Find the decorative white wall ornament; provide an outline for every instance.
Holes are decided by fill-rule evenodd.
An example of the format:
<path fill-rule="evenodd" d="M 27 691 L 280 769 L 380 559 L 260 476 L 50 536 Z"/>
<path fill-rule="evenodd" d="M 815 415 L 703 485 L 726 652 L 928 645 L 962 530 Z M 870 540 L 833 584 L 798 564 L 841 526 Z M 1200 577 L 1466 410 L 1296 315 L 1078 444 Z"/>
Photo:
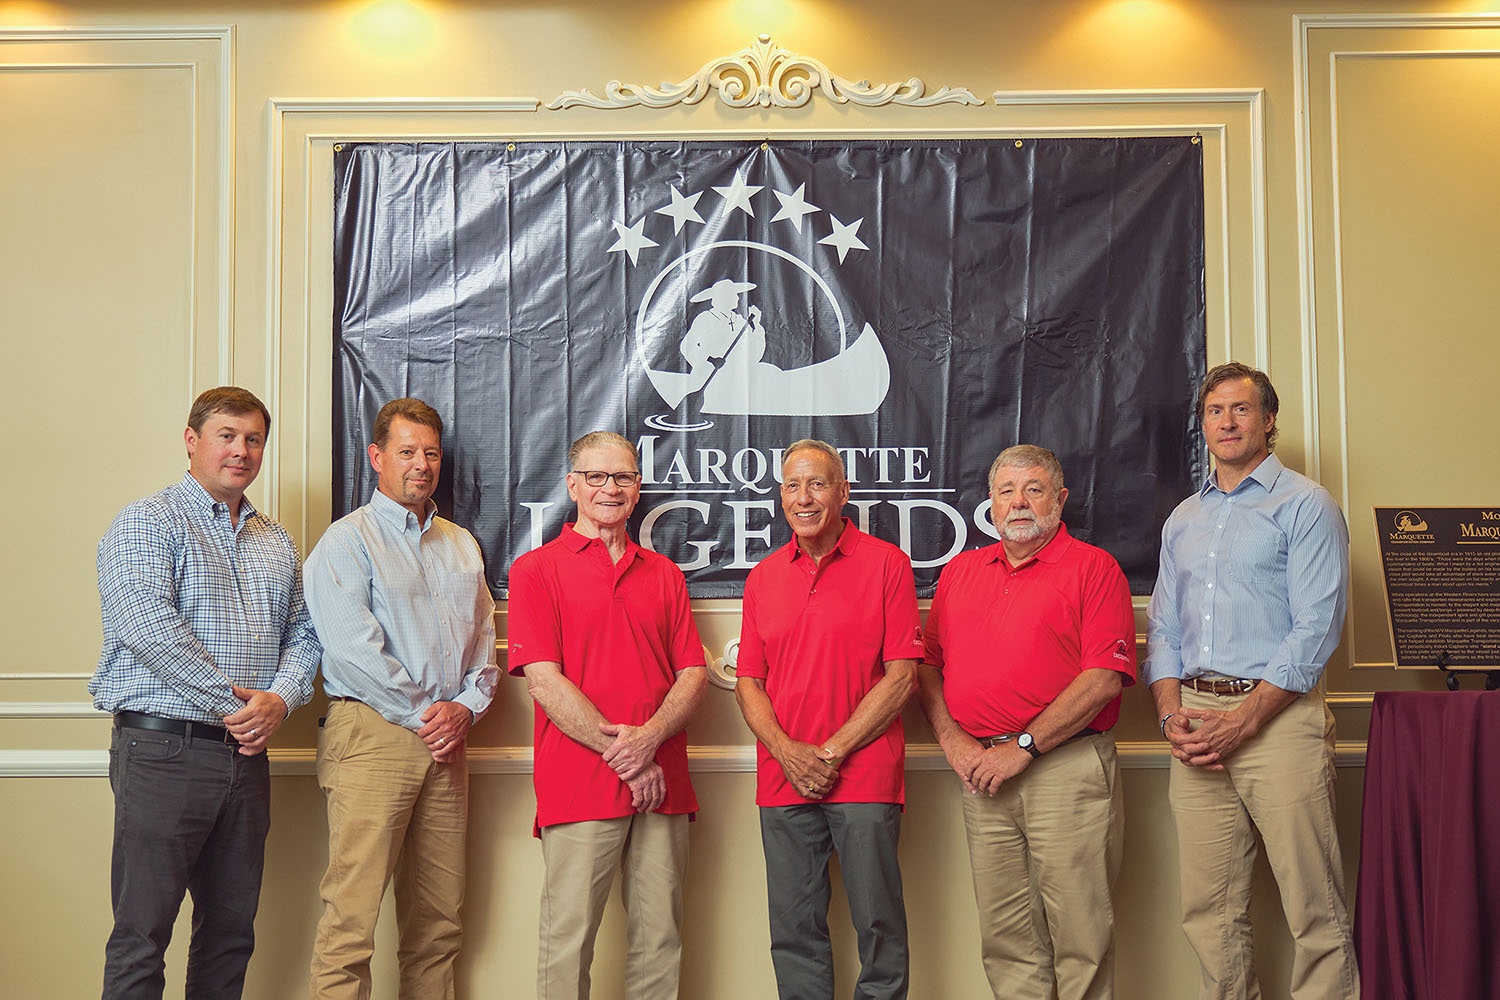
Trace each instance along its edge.
<path fill-rule="evenodd" d="M 677 83 L 664 82 L 658 87 L 609 81 L 602 98 L 587 89 L 564 92 L 545 106 L 552 111 L 577 106 L 611 109 L 639 106 L 665 108 L 680 104 L 697 104 L 714 88 L 723 102 L 735 108 L 760 107 L 796 108 L 806 105 L 818 89 L 832 101 L 870 107 L 891 105 L 926 106 L 948 103 L 981 106 L 985 103 L 966 88 L 942 87 L 930 94 L 920 78 L 874 86 L 865 80 L 855 82 L 836 75 L 820 60 L 798 55 L 775 44 L 768 34 L 760 34 L 756 42 L 731 55 L 708 61 L 696 74 Z"/>

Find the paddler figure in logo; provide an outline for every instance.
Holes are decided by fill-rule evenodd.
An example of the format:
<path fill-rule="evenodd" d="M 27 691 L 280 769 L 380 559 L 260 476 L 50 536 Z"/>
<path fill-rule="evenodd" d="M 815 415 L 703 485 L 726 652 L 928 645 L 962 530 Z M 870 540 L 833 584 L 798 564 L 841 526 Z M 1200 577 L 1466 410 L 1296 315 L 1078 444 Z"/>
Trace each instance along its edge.
<path fill-rule="evenodd" d="M 766 334 L 761 322 L 762 311 L 755 304 L 748 307 L 747 318 L 736 311 L 740 295 L 758 287 L 753 283 L 724 278 L 693 295 L 690 302 L 710 302 L 710 308 L 695 317 L 682 341 L 680 351 L 691 367 L 684 384 L 685 396 L 704 389 L 706 403 L 712 398 L 713 388 L 709 382 L 725 382 L 725 388 L 733 392 L 732 384 L 737 380 L 744 382 L 764 355 L 766 348 Z M 744 393 L 743 384 L 738 391 Z"/>

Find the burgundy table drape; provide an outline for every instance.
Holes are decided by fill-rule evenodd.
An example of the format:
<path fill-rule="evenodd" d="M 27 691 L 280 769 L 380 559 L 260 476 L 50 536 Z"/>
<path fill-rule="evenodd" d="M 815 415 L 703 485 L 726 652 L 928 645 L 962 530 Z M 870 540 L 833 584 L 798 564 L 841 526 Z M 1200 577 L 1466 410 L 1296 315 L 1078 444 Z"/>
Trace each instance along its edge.
<path fill-rule="evenodd" d="M 1492 1000 L 1500 997 L 1500 692 L 1378 692 L 1374 696 L 1363 797 L 1361 846 L 1355 918 L 1355 936 L 1365 1000 Z"/>

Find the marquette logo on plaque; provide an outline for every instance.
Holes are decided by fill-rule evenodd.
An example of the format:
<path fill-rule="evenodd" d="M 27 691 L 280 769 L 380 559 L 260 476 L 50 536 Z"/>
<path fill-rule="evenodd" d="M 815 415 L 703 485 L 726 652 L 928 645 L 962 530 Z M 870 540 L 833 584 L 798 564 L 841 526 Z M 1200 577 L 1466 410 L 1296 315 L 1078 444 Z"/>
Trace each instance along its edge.
<path fill-rule="evenodd" d="M 1435 537 L 1422 515 L 1410 509 L 1404 509 L 1397 512 L 1393 519 L 1394 530 L 1390 532 L 1389 539 L 1394 544 L 1430 544 L 1435 541 Z"/>

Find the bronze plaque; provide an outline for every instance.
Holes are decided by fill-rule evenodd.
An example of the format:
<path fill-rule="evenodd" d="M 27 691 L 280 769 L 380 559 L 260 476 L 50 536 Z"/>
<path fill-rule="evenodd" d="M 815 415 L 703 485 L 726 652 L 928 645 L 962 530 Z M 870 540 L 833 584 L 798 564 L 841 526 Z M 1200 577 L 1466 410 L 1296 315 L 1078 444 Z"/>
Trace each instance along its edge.
<path fill-rule="evenodd" d="M 1500 508 L 1496 507 L 1374 507 L 1376 530 L 1382 560 L 1383 580 L 1397 668 L 1445 666 L 1462 669 L 1500 669 Z"/>

